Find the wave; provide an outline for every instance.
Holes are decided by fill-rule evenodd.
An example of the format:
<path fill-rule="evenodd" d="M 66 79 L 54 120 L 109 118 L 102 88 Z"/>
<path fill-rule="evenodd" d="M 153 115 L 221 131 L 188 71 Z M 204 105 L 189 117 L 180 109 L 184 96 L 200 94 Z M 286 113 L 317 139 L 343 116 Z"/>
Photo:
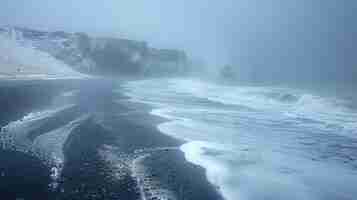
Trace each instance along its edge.
<path fill-rule="evenodd" d="M 325 97 L 297 89 L 273 87 L 224 86 L 197 80 L 177 79 L 156 79 L 130 82 L 124 86 L 132 101 L 149 104 L 154 107 L 151 114 L 165 118 L 170 121 L 159 124 L 158 129 L 162 132 L 187 142 L 180 148 L 185 154 L 186 160 L 205 168 L 209 181 L 218 187 L 227 200 L 243 199 L 338 199 L 356 194 L 350 185 L 355 184 L 357 175 L 352 171 L 356 168 L 357 154 L 353 147 L 357 140 L 357 113 L 346 106 L 345 100 L 332 97 Z M 330 175 L 331 171 L 337 171 L 340 176 Z M 333 187 L 337 189 L 331 192 L 327 187 Z"/>
<path fill-rule="evenodd" d="M 349 137 L 357 138 L 357 112 L 346 105 L 351 104 L 345 100 L 332 97 L 323 97 L 300 90 L 288 88 L 274 87 L 224 86 L 197 80 L 185 79 L 156 79 L 132 82 L 127 84 L 127 95 L 131 97 L 134 101 L 151 104 L 159 108 L 166 107 L 172 107 L 173 111 L 184 107 L 188 109 L 206 108 L 213 109 L 217 108 L 222 110 L 225 106 L 227 110 L 238 109 L 243 112 L 248 116 L 254 114 L 254 117 L 258 117 L 259 113 L 264 113 L 263 117 L 266 117 L 268 113 L 276 117 L 277 121 L 289 123 L 293 122 L 297 125 L 301 124 L 315 128 L 318 127 L 325 130 L 338 129 L 340 134 Z M 151 91 L 145 88 L 153 88 Z"/>

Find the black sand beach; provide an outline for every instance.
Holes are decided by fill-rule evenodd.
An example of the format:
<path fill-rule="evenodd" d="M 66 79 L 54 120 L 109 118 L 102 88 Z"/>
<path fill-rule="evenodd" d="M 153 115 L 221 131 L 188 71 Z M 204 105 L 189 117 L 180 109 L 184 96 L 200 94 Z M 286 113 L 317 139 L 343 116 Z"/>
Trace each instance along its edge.
<path fill-rule="evenodd" d="M 38 119 L 34 122 L 29 123 L 28 131 L 24 131 L 28 140 L 33 141 L 40 136 L 64 126 L 81 117 L 86 116 L 70 132 L 62 148 L 64 160 L 55 185 L 53 175 L 53 164 L 51 156 L 45 157 L 49 161 L 45 162 L 34 154 L 17 150 L 16 144 L 0 146 L 0 195 L 1 199 L 85 199 L 121 199 L 125 200 L 138 199 L 174 199 L 211 200 L 222 199 L 216 188 L 207 181 L 204 169 L 186 161 L 178 146 L 184 143 L 159 132 L 155 126 L 164 119 L 155 118 L 147 113 L 151 109 L 146 106 L 132 103 L 120 93 L 120 85 L 119 81 L 99 80 L 75 81 L 69 82 L 63 81 L 13 82 L 0 85 L 0 126 L 2 127 L 9 123 L 20 119 L 31 111 L 57 107 L 53 104 L 63 92 L 78 91 L 61 103 L 73 105 L 50 116 Z M 13 134 L 10 129 L 0 133 L 9 135 Z M 40 151 L 46 152 L 50 150 L 39 147 Z"/>

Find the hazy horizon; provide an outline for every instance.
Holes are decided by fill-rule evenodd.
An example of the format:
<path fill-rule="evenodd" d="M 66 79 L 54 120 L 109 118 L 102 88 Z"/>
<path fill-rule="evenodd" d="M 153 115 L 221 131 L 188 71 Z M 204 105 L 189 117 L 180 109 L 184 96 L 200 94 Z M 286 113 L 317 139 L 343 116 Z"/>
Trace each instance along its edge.
<path fill-rule="evenodd" d="M 61 30 L 73 32 L 84 32 L 94 35 L 120 37 L 147 41 L 151 46 L 162 48 L 176 48 L 183 49 L 193 57 L 203 59 L 210 67 L 217 68 L 226 64 L 230 64 L 240 67 L 240 71 L 249 79 L 274 79 L 283 76 L 288 79 L 339 79 L 353 79 L 357 73 L 357 60 L 353 53 L 357 51 L 355 36 L 357 31 L 354 20 L 357 3 L 353 2 L 322 1 L 318 0 L 313 2 L 305 0 L 297 2 L 273 0 L 263 2 L 242 0 L 241 1 L 227 0 L 212 2 L 183 0 L 179 1 L 171 1 L 155 0 L 150 2 L 138 0 L 128 2 L 109 0 L 101 2 L 75 1 L 68 0 L 52 2 L 41 0 L 33 1 L 17 0 L 5 0 L 0 9 L 0 25 L 15 25 L 48 30 Z"/>
<path fill-rule="evenodd" d="M 112 0 L 96 1 L 74 0 L 51 1 L 47 0 L 3 0 L 0 9 L 0 106 L 0 196 L 4 199 L 108 200 L 112 199 L 139 200 L 147 199 L 208 200 L 350 200 L 357 199 L 357 59 L 357 1 L 312 0 L 222 0 L 218 1 L 196 0 Z"/>

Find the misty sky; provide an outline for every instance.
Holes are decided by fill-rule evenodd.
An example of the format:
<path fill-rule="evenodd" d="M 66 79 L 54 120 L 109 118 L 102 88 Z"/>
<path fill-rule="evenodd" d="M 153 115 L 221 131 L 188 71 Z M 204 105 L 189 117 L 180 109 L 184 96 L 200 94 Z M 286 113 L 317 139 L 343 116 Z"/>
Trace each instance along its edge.
<path fill-rule="evenodd" d="M 2 0 L 0 8 L 0 25 L 17 25 L 36 28 L 54 30 L 62 30 L 76 32 L 86 32 L 93 35 L 117 36 L 148 41 L 151 46 L 169 48 L 181 48 L 196 56 L 204 59 L 212 65 L 222 65 L 226 63 L 232 63 L 248 71 L 252 70 L 271 71 L 272 68 L 277 73 L 283 68 L 293 74 L 297 71 L 307 71 L 311 74 L 324 76 L 328 76 L 339 71 L 344 75 L 348 75 L 357 68 L 357 21 L 357 1 L 349 0 L 340 1 L 336 0 L 260 0 L 222 0 L 218 1 L 200 0 L 106 0 L 101 1 L 73 0 L 50 1 L 46 0 Z"/>

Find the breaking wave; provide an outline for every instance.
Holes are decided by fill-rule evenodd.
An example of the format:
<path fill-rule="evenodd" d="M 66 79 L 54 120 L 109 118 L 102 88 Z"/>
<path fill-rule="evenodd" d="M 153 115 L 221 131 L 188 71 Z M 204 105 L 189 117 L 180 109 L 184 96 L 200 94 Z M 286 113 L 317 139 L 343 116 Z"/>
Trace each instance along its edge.
<path fill-rule="evenodd" d="M 355 146 L 357 142 L 357 113 L 348 107 L 346 100 L 334 97 L 325 97 L 298 89 L 275 87 L 224 86 L 196 80 L 174 79 L 156 79 L 130 82 L 125 85 L 126 93 L 132 101 L 150 104 L 154 107 L 151 114 L 171 120 L 157 126 L 160 131 L 171 136 L 188 141 L 181 148 L 187 160 L 191 162 L 206 168 L 209 181 L 220 189 L 225 198 L 229 200 L 247 199 L 352 199 L 357 194 L 351 185 L 355 185 L 357 178 L 357 150 Z M 331 171 L 337 172 L 331 175 Z"/>

